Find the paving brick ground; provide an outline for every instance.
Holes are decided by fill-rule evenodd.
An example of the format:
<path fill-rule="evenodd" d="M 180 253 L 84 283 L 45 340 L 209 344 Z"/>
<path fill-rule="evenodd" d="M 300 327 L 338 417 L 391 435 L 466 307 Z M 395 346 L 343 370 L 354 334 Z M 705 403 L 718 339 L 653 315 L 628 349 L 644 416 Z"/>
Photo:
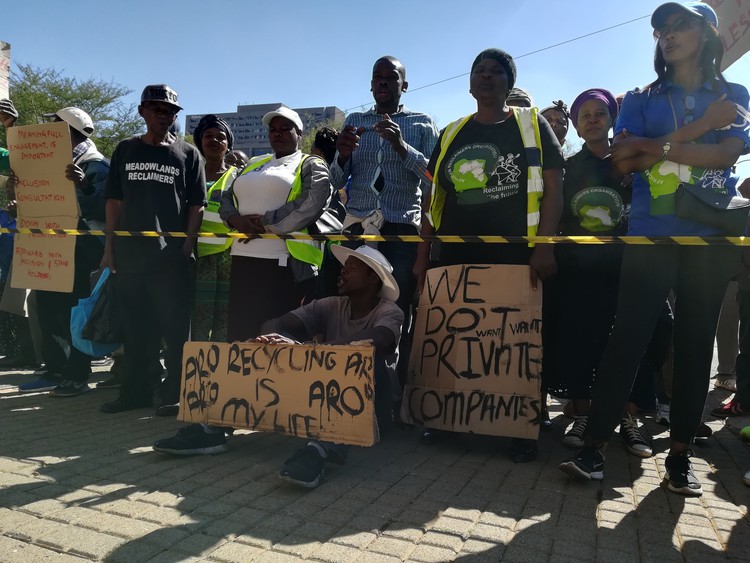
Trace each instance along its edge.
<path fill-rule="evenodd" d="M 98 405 L 115 397 L 116 390 L 97 390 L 76 398 L 54 399 L 43 394 L 19 395 L 14 386 L 31 378 L 28 373 L 3 373 L 0 382 L 0 561 L 76 561 L 151 562 L 202 561 L 223 562 L 312 560 L 333 562 L 460 561 L 697 561 L 750 561 L 749 488 L 742 484 L 741 475 L 750 468 L 750 448 L 740 441 L 736 432 L 750 420 L 710 421 L 716 434 L 696 447 L 695 467 L 705 490 L 703 497 L 688 499 L 667 492 L 662 482 L 668 437 L 664 429 L 647 418 L 646 430 L 654 436 L 655 457 L 643 460 L 628 455 L 618 437 L 609 445 L 604 483 L 572 483 L 556 466 L 570 452 L 559 444 L 566 424 L 558 405 L 553 411 L 555 431 L 541 435 L 539 461 L 518 466 L 509 460 L 507 440 L 478 437 L 450 440 L 437 445 L 420 443 L 418 430 L 402 431 L 374 448 L 354 450 L 346 468 L 332 467 L 324 484 L 314 491 L 297 490 L 276 478 L 281 463 L 300 443 L 281 436 L 241 432 L 232 439 L 229 454 L 179 459 L 152 452 L 152 441 L 176 432 L 179 422 L 155 417 L 150 409 L 105 416 Z M 713 391 L 711 407 L 728 396 L 725 391 Z"/>

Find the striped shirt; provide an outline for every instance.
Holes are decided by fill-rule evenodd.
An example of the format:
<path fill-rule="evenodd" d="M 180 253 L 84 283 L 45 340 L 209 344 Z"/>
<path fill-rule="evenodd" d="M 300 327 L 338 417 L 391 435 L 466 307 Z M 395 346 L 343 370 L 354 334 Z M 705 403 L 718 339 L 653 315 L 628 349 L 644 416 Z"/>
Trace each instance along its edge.
<path fill-rule="evenodd" d="M 383 119 L 383 115 L 376 113 L 374 109 L 350 114 L 346 119 L 345 126 L 364 127 L 359 144 L 343 167 L 338 165 L 338 152 L 330 169 L 331 182 L 336 189 L 344 188 L 350 178 L 346 207 L 349 214 L 364 218 L 380 208 L 386 222 L 413 224 L 419 228 L 421 217 L 421 201 L 423 190 L 429 193 L 429 181 L 426 174 L 428 161 L 438 138 L 436 126 L 429 115 L 412 111 L 401 105 L 398 112 L 390 115 L 391 119 L 398 124 L 407 147 L 407 156 L 403 161 L 389 143 L 374 131 L 374 126 Z"/>

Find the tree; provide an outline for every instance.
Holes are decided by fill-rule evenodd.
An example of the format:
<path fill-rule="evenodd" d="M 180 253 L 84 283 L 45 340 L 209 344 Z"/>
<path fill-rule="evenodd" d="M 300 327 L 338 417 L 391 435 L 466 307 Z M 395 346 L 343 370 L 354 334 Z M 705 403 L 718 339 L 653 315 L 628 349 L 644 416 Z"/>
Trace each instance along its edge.
<path fill-rule="evenodd" d="M 20 115 L 16 125 L 34 124 L 44 122 L 44 113 L 53 113 L 65 107 L 76 106 L 90 114 L 94 122 L 95 132 L 92 137 L 98 148 L 105 156 L 109 157 L 120 140 L 143 132 L 144 125 L 136 110 L 136 104 L 128 104 L 122 99 L 133 91 L 113 81 L 107 81 L 91 78 L 84 80 L 69 77 L 54 68 L 40 68 L 25 64 L 18 64 L 11 70 L 10 81 L 10 90 L 11 98 Z M 6 145 L 5 133 L 0 127 L 0 144 Z"/>

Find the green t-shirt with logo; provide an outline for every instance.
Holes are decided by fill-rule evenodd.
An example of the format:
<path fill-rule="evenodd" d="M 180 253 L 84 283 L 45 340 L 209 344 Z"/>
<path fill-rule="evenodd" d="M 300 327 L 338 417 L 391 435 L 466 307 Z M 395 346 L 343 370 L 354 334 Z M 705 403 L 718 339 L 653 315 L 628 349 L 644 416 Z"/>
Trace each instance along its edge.
<path fill-rule="evenodd" d="M 6 149 L 0 147 L 0 174 L 7 174 L 10 170 L 9 151 Z"/>
<path fill-rule="evenodd" d="M 525 236 L 527 232 L 527 188 L 528 164 L 522 138 L 515 118 L 511 116 L 503 122 L 495 124 L 482 124 L 471 118 L 460 130 L 448 148 L 438 171 L 440 185 L 446 192 L 445 204 L 441 218 L 440 235 L 476 235 Z M 512 244 L 442 244 L 440 259 L 441 265 L 468 263 L 517 264 L 528 263 L 529 249 L 526 245 Z M 539 118 L 543 169 L 563 169 L 564 163 L 561 148 L 546 120 Z M 429 170 L 433 172 L 440 148 L 439 142 L 430 161 Z"/>
<path fill-rule="evenodd" d="M 631 190 L 622 186 L 623 175 L 616 170 L 610 159 L 600 159 L 584 145 L 582 149 L 566 161 L 563 189 L 564 199 L 563 215 L 561 220 L 562 234 L 574 236 L 579 235 L 599 235 L 603 236 L 624 235 L 627 231 L 627 218 L 631 197 Z"/>

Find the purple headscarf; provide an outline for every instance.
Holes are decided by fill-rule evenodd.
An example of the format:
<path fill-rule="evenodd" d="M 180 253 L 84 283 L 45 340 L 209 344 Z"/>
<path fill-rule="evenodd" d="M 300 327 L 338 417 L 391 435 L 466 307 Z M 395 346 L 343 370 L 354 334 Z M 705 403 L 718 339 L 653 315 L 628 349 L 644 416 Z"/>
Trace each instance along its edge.
<path fill-rule="evenodd" d="M 577 125 L 579 111 L 583 103 L 589 100 L 596 99 L 604 102 L 607 107 L 613 123 L 615 122 L 618 114 L 618 104 L 613 94 L 608 90 L 600 88 L 593 88 L 585 91 L 578 95 L 571 106 L 570 114 L 574 126 Z"/>

